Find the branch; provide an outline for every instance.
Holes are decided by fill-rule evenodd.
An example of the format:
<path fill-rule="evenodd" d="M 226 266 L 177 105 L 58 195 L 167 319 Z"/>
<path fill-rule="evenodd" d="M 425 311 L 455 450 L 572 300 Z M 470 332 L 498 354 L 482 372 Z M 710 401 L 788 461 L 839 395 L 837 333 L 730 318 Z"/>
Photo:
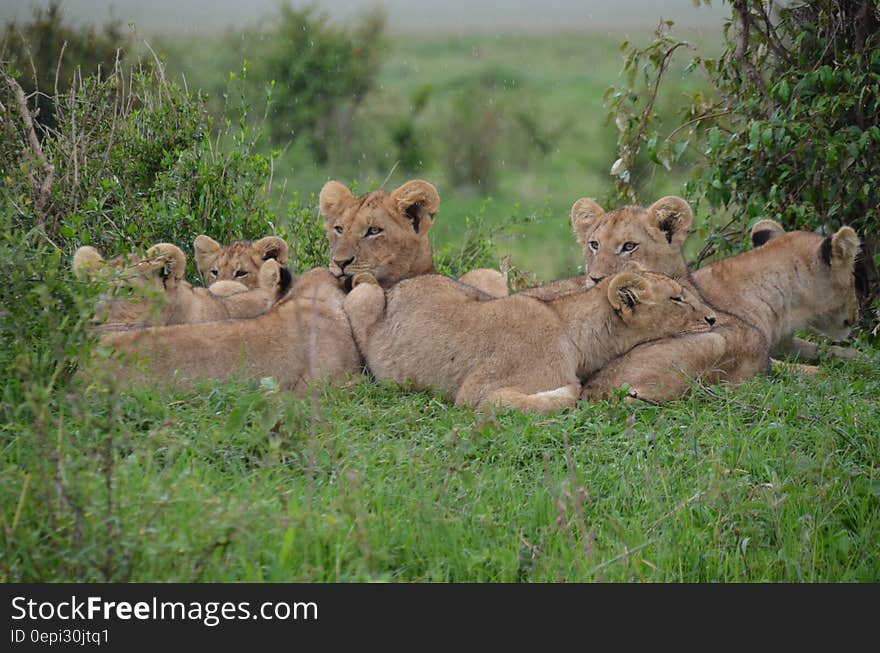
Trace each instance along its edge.
<path fill-rule="evenodd" d="M 758 5 L 766 31 L 762 31 L 757 25 L 756 28 L 765 37 L 768 44 L 778 57 L 790 65 L 792 64 L 791 54 L 783 44 L 776 31 L 775 27 L 772 23 L 762 1 Z"/>
<path fill-rule="evenodd" d="M 766 89 L 764 81 L 748 57 L 748 42 L 751 29 L 751 15 L 747 5 L 747 0 L 734 0 L 733 5 L 734 9 L 739 13 L 740 21 L 740 32 L 734 57 L 740 65 L 747 73 L 754 84 L 766 99 Z"/>
<path fill-rule="evenodd" d="M 677 133 L 691 125 L 706 120 L 723 116 L 731 113 L 731 109 L 725 109 L 717 112 L 703 114 L 687 121 L 675 128 L 664 140 L 668 141 L 674 137 Z"/>
<path fill-rule="evenodd" d="M 36 134 L 32 117 L 27 105 L 27 100 L 23 90 L 16 80 L 4 72 L 4 78 L 15 96 L 19 113 L 26 132 L 32 154 L 44 171 L 44 178 L 39 187 L 39 191 L 35 203 L 35 209 L 39 227 L 45 227 L 46 217 L 45 211 L 50 195 L 55 173 L 54 166 L 47 161 L 39 140 Z M 36 184 L 31 180 L 32 188 Z"/>

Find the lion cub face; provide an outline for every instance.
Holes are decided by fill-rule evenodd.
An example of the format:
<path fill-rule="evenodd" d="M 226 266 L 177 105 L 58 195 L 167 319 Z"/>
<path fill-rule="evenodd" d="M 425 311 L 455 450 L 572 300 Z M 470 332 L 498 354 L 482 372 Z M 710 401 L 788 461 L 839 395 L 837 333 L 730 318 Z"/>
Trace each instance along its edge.
<path fill-rule="evenodd" d="M 629 328 L 649 339 L 650 334 L 661 333 L 668 334 L 711 330 L 716 321 L 715 312 L 694 293 L 670 277 L 652 272 L 641 271 L 637 272 L 628 271 L 614 274 L 607 284 L 607 299 Z M 626 266 L 631 270 L 636 266 Z"/>
<path fill-rule="evenodd" d="M 689 205 L 681 198 L 669 196 L 659 200 L 646 209 L 636 206 L 626 206 L 606 212 L 591 198 L 581 198 L 575 202 L 570 212 L 570 223 L 583 250 L 587 275 L 596 283 L 605 277 L 622 270 L 627 263 L 634 262 L 640 264 L 642 268 L 678 278 L 686 277 L 687 267 L 681 249 L 692 224 L 693 216 Z"/>
<path fill-rule="evenodd" d="M 360 273 L 371 273 L 382 287 L 388 287 L 405 278 L 433 271 L 433 263 L 428 234 L 439 207 L 439 196 L 434 186 L 423 180 L 413 180 L 390 192 L 379 190 L 360 196 L 353 195 L 348 188 L 336 181 L 327 181 L 320 194 L 320 211 L 323 217 L 330 250 L 330 270 L 334 276 L 349 283 L 351 278 Z"/>
<path fill-rule="evenodd" d="M 111 279 L 108 292 L 100 296 L 95 308 L 95 320 L 107 326 L 114 326 L 146 323 L 156 318 L 165 304 L 168 293 L 174 290 L 183 278 L 186 262 L 184 253 L 173 244 L 161 243 L 150 248 L 143 258 L 136 255 L 126 257 L 118 256 L 106 261 L 94 247 L 83 246 L 76 251 L 73 261 L 73 271 L 78 274 L 85 274 L 94 279 Z"/>
<path fill-rule="evenodd" d="M 265 261 L 273 259 L 283 266 L 288 264 L 288 244 L 282 239 L 275 236 L 268 236 L 255 241 L 238 241 L 226 246 L 222 246 L 207 235 L 199 235 L 194 242 L 194 249 L 197 267 L 205 283 L 209 287 L 218 281 L 232 281 L 240 283 L 249 288 L 259 287 L 259 270 Z"/>

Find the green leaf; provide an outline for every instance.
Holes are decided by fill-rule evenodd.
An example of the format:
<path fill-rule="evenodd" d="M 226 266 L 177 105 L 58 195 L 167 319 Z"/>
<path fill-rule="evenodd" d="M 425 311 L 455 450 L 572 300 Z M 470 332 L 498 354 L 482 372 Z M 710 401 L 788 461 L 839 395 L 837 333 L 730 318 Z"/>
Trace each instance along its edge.
<path fill-rule="evenodd" d="M 790 90 L 787 82 L 784 78 L 774 87 L 774 92 L 781 103 L 787 104 L 790 98 Z"/>
<path fill-rule="evenodd" d="M 749 139 L 748 150 L 755 150 L 758 148 L 761 131 L 759 122 L 753 121 L 749 129 Z"/>

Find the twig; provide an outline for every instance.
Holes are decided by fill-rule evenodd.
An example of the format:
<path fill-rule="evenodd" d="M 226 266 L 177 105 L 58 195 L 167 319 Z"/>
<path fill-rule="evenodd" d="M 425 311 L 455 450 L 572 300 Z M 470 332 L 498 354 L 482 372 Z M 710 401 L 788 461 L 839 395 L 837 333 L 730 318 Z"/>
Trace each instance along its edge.
<path fill-rule="evenodd" d="M 751 14 L 747 5 L 747 0 L 734 0 L 733 5 L 740 18 L 740 32 L 734 57 L 743 69 L 745 69 L 754 84 L 766 99 L 766 89 L 764 81 L 748 57 L 748 43 L 751 30 Z"/>
<path fill-rule="evenodd" d="M 399 160 L 395 162 L 390 171 L 386 177 L 383 181 L 379 188 L 382 189 L 391 177 L 397 168 L 400 162 Z"/>
<path fill-rule="evenodd" d="M 723 397 L 701 382 L 697 380 L 696 383 L 697 387 L 703 392 L 714 399 L 721 401 L 727 401 L 737 406 L 759 412 L 766 416 L 770 416 L 771 412 L 761 406 L 740 401 L 731 397 Z M 811 422 L 817 421 L 817 418 L 808 418 L 795 413 L 795 417 L 801 420 Z"/>
<path fill-rule="evenodd" d="M 557 518 L 556 522 L 557 526 L 563 533 L 566 539 L 570 549 L 575 559 L 579 559 L 577 552 L 577 548 L 569 528 L 567 527 L 567 523 L 565 506 L 558 494 L 555 491 L 550 471 L 549 462 L 549 455 L 545 451 L 543 457 L 544 462 L 545 480 L 552 499 L 557 512 Z"/>
<path fill-rule="evenodd" d="M 60 51 L 57 64 L 56 65 L 56 70 L 54 82 L 54 97 L 58 97 L 58 83 L 62 62 L 63 56 L 65 52 L 68 42 L 65 40 Z"/>
<path fill-rule="evenodd" d="M 726 109 L 713 113 L 705 114 L 696 117 L 685 122 L 674 129 L 664 140 L 668 141 L 683 129 L 695 123 L 712 118 L 720 117 L 731 113 L 731 109 Z"/>
<path fill-rule="evenodd" d="M 48 162 L 35 131 L 33 119 L 27 105 L 27 100 L 23 90 L 16 80 L 4 72 L 4 77 L 6 81 L 16 98 L 19 113 L 24 126 L 33 156 L 43 169 L 44 178 L 39 187 L 39 191 L 35 203 L 37 222 L 40 227 L 45 227 L 46 217 L 46 208 L 50 195 L 55 173 L 54 166 Z"/>
<path fill-rule="evenodd" d="M 702 261 L 715 253 L 714 243 L 708 241 L 701 250 L 697 257 L 695 264 L 698 268 Z M 735 216 L 719 229 L 718 232 L 724 237 L 732 235 L 740 230 L 738 229 L 728 233 L 728 229 L 735 223 L 739 221 L 739 217 Z"/>

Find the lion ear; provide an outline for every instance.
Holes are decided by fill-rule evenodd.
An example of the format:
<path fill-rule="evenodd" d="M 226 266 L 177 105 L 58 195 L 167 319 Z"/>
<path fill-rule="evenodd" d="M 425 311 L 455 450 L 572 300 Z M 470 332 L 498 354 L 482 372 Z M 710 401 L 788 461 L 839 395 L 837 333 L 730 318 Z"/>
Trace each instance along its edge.
<path fill-rule="evenodd" d="M 570 223 L 578 241 L 582 246 L 586 244 L 586 235 L 598 217 L 605 213 L 604 209 L 592 198 L 583 197 L 577 200 L 573 205 L 570 212 Z"/>
<path fill-rule="evenodd" d="M 200 235 L 195 238 L 193 245 L 196 263 L 198 269 L 203 278 L 206 277 L 207 268 L 210 264 L 210 257 L 220 250 L 221 246 L 213 239 L 206 235 Z"/>
<path fill-rule="evenodd" d="M 325 183 L 319 195 L 319 211 L 326 221 L 338 217 L 354 197 L 350 190 L 338 181 L 332 180 Z"/>
<path fill-rule="evenodd" d="M 76 250 L 73 258 L 72 267 L 75 274 L 80 275 L 93 275 L 104 266 L 105 260 L 97 250 L 91 246 L 82 246 Z"/>
<path fill-rule="evenodd" d="M 649 223 L 664 233 L 668 243 L 681 247 L 687 237 L 693 222 L 693 214 L 691 208 L 687 202 L 678 196 L 667 196 L 658 200 L 647 209 Z"/>
<path fill-rule="evenodd" d="M 174 283 L 179 281 L 184 277 L 186 264 L 186 258 L 184 252 L 175 245 L 168 243 L 159 243 L 148 249 L 146 253 L 146 258 L 152 265 L 167 286 L 169 282 Z"/>
<path fill-rule="evenodd" d="M 252 245 L 254 252 L 264 261 L 272 259 L 276 260 L 280 265 L 286 265 L 288 258 L 288 245 L 282 238 L 275 236 L 268 236 L 255 241 Z"/>
<path fill-rule="evenodd" d="M 440 199 L 438 192 L 434 186 L 425 180 L 413 180 L 407 182 L 391 193 L 391 197 L 400 213 L 408 219 L 417 233 L 429 230 L 433 224 L 434 218 L 439 208 Z"/>
<path fill-rule="evenodd" d="M 281 267 L 277 260 L 270 258 L 265 261 L 260 268 L 259 273 L 259 287 L 263 289 L 270 290 L 278 286 L 281 278 Z"/>
<path fill-rule="evenodd" d="M 776 237 L 785 233 L 785 229 L 776 221 L 769 219 L 762 219 L 755 224 L 750 231 L 750 237 L 753 247 L 758 247 L 762 245 Z"/>
<path fill-rule="evenodd" d="M 820 254 L 824 261 L 835 269 L 849 272 L 853 269 L 856 257 L 860 250 L 860 239 L 852 227 L 843 226 L 833 235 L 824 239 L 820 248 Z"/>
<path fill-rule="evenodd" d="M 649 303 L 651 299 L 651 293 L 650 284 L 644 276 L 631 272 L 625 272 L 614 275 L 610 280 L 607 291 L 608 301 L 615 310 L 626 312 L 631 312 L 638 303 Z"/>

